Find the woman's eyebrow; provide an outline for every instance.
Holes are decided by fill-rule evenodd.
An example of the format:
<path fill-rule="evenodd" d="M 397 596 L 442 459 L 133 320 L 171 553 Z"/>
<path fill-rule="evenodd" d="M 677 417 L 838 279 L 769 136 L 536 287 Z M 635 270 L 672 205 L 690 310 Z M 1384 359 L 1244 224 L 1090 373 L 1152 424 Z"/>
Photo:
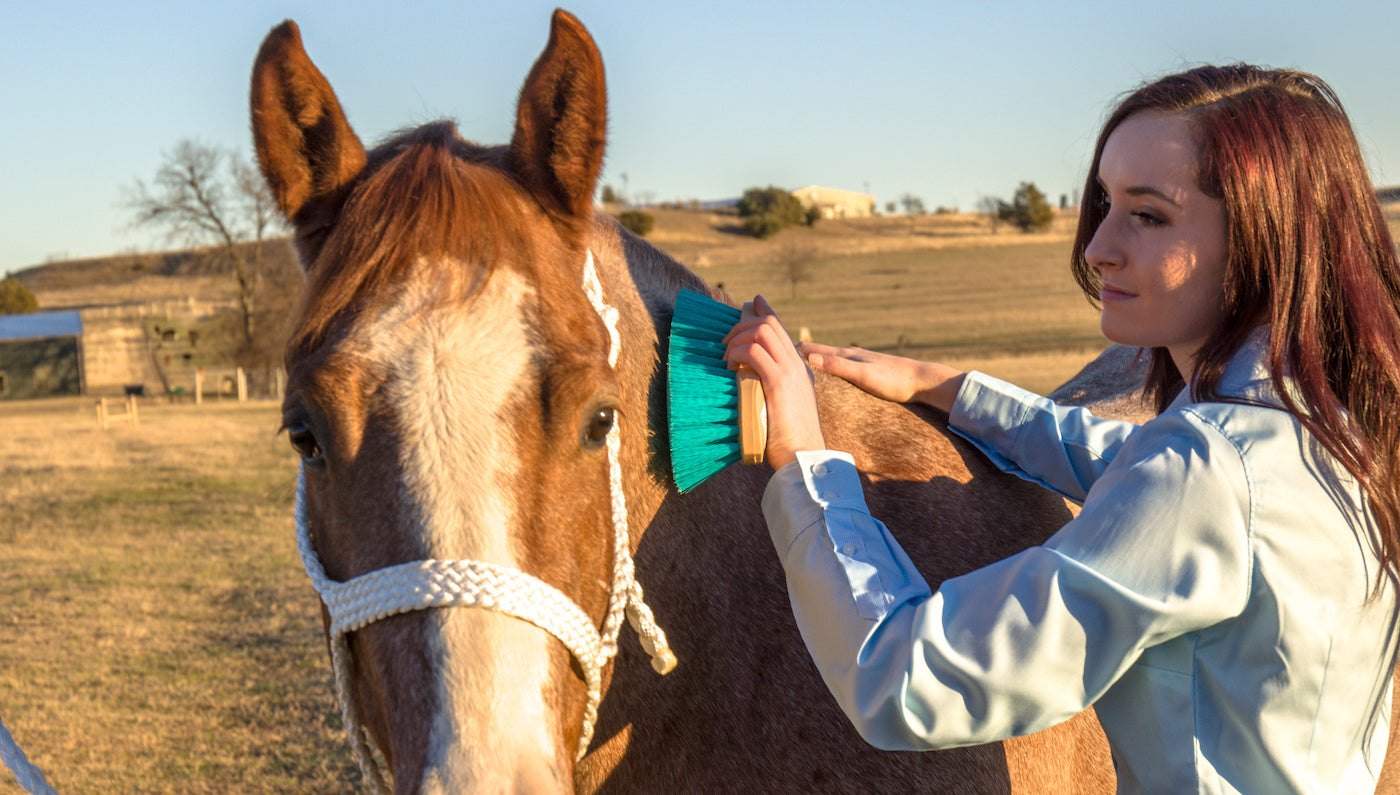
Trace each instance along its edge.
<path fill-rule="evenodd" d="M 1154 187 L 1145 185 L 1139 185 L 1126 188 L 1123 192 L 1129 196 L 1150 195 L 1157 197 L 1177 208 L 1180 209 L 1181 205 L 1170 197 L 1164 192 Z M 1105 186 L 1101 178 L 1097 179 L 1099 187 L 1106 192 L 1110 192 L 1106 185 Z"/>

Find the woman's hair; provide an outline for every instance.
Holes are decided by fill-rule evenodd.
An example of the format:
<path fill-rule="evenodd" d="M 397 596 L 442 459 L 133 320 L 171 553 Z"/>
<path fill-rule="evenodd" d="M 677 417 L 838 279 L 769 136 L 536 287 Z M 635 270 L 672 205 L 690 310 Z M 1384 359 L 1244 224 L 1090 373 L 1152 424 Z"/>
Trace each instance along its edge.
<path fill-rule="evenodd" d="M 1140 111 L 1178 112 L 1190 119 L 1198 146 L 1198 186 L 1206 195 L 1223 200 L 1226 217 L 1226 257 L 1222 322 L 1199 350 L 1192 379 L 1194 400 L 1222 400 L 1216 388 L 1226 363 L 1258 324 L 1269 323 L 1268 362 L 1272 380 L 1285 406 L 1364 488 L 1370 505 L 1382 571 L 1394 578 L 1400 575 L 1400 263 L 1348 118 L 1332 88 L 1311 73 L 1239 65 L 1199 67 L 1158 79 L 1133 91 L 1114 108 L 1097 140 L 1072 255 L 1074 276 L 1091 300 L 1099 298 L 1100 276 L 1086 261 L 1085 251 L 1107 211 L 1097 173 L 1105 142 L 1122 121 Z M 1185 383 L 1165 348 L 1154 348 L 1144 391 L 1162 412 Z"/>

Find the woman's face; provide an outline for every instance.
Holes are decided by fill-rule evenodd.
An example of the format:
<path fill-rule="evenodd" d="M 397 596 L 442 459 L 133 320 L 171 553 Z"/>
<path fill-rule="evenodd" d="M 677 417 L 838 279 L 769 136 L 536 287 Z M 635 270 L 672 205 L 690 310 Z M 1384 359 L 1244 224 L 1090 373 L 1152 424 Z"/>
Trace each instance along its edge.
<path fill-rule="evenodd" d="M 1198 160 L 1194 134 L 1184 114 L 1141 111 L 1124 120 L 1107 139 L 1099 163 L 1099 180 L 1111 206 L 1085 251 L 1086 261 L 1101 275 L 1101 331 L 1112 341 L 1132 346 L 1168 348 L 1179 368 L 1189 368 L 1199 347 L 1221 322 L 1226 253 L 1224 202 L 1207 196 L 1197 186 Z"/>

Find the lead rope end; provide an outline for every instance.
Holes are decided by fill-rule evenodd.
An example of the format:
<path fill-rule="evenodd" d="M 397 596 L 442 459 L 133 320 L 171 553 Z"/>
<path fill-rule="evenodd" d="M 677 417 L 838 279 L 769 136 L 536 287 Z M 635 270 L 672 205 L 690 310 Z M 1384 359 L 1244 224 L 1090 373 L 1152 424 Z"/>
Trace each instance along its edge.
<path fill-rule="evenodd" d="M 634 579 L 629 590 L 626 611 L 629 623 L 637 633 L 643 649 L 650 657 L 651 666 L 656 673 L 664 676 L 674 670 L 678 663 L 678 659 L 670 647 L 665 633 L 656 622 L 652 611 L 644 602 L 642 588 L 639 582 Z"/>

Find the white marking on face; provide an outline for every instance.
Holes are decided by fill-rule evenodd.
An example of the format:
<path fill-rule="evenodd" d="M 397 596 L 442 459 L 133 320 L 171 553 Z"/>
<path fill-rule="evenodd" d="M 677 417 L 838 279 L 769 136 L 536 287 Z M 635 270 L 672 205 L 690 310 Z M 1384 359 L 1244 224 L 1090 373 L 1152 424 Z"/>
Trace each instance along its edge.
<path fill-rule="evenodd" d="M 518 273 L 502 268 L 493 272 L 468 304 L 458 302 L 453 284 L 431 278 L 442 273 L 469 273 L 465 264 L 451 262 L 418 269 L 424 275 L 407 286 L 396 301 L 350 343 L 384 373 L 399 435 L 404 513 L 399 525 L 419 534 L 428 559 L 475 559 L 520 568 L 511 537 L 515 516 L 511 486 L 518 471 L 509 405 L 528 386 L 531 349 L 522 308 L 533 296 L 533 287 Z M 495 775 L 491 766 L 537 765 L 556 759 L 556 719 L 545 703 L 553 638 L 527 622 L 483 609 L 458 607 L 431 611 L 428 649 L 438 669 L 438 714 L 434 717 L 427 762 L 446 792 L 463 785 L 480 788 Z"/>

